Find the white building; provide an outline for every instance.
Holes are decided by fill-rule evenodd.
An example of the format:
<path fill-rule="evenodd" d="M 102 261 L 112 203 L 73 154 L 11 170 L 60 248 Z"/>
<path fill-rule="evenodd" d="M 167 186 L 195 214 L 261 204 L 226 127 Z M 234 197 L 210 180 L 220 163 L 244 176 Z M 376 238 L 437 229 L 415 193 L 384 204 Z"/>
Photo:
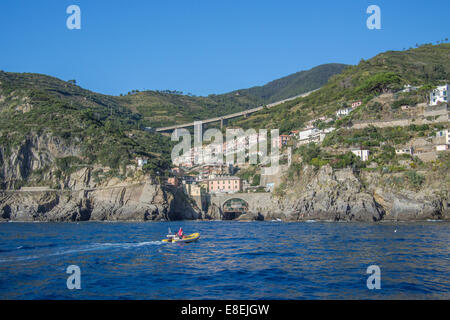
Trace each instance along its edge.
<path fill-rule="evenodd" d="M 430 96 L 430 105 L 432 106 L 436 105 L 440 103 L 446 103 L 449 101 L 448 98 L 448 84 L 447 84 L 443 86 L 438 86 L 435 90 L 431 91 Z"/>
<path fill-rule="evenodd" d="M 315 128 L 310 129 L 304 130 L 299 132 L 299 140 L 303 140 L 307 139 L 316 134 L 320 132 L 321 131 Z"/>
<path fill-rule="evenodd" d="M 355 149 L 356 150 L 352 150 L 352 153 L 359 157 L 362 161 L 368 161 L 369 157 L 370 150 L 369 152 L 369 150 Z"/>
<path fill-rule="evenodd" d="M 412 147 L 408 147 L 410 148 L 396 149 L 395 152 L 397 154 L 406 154 L 413 155 L 413 149 Z"/>
<path fill-rule="evenodd" d="M 448 145 L 446 144 L 442 144 L 444 145 L 436 145 L 436 151 L 444 151 L 448 150 Z"/>
<path fill-rule="evenodd" d="M 412 86 L 409 84 L 405 85 L 404 84 L 404 89 L 400 91 L 403 92 L 411 92 L 417 90 L 419 87 Z"/>
<path fill-rule="evenodd" d="M 325 138 L 326 134 L 331 132 L 335 130 L 336 129 L 331 127 L 323 130 L 320 130 L 316 128 L 314 128 L 302 131 L 299 132 L 299 139 L 297 143 L 297 146 L 307 144 L 311 142 L 318 143 L 322 142 Z"/>
<path fill-rule="evenodd" d="M 148 163 L 148 161 L 149 160 L 145 159 L 138 158 L 137 161 L 138 167 L 142 167 Z"/>
<path fill-rule="evenodd" d="M 349 115 L 353 110 L 352 108 L 346 108 L 338 110 L 336 114 L 338 116 L 336 117 L 341 117 Z"/>
<path fill-rule="evenodd" d="M 442 130 L 436 133 L 436 138 L 437 138 L 445 144 L 450 144 L 450 131 L 447 129 L 443 130 Z"/>

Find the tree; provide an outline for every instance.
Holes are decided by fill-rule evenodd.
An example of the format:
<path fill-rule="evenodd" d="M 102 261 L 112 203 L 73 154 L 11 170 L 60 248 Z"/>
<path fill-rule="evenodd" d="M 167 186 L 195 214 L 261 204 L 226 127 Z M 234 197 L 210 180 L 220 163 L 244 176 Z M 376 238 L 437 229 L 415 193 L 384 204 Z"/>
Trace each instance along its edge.
<path fill-rule="evenodd" d="M 312 163 L 311 162 L 313 158 L 318 158 L 320 154 L 321 151 L 319 146 L 318 146 L 314 143 L 312 142 L 305 146 L 302 146 L 300 151 L 304 162 L 308 163 Z"/>
<path fill-rule="evenodd" d="M 429 95 L 430 91 L 436 88 L 436 87 L 430 84 L 426 84 L 419 88 L 418 91 L 419 95 L 425 100 L 428 102 L 429 102 Z"/>
<path fill-rule="evenodd" d="M 366 94 L 375 93 L 381 93 L 385 92 L 393 85 L 401 83 L 401 78 L 396 74 L 392 72 L 382 72 L 371 76 L 364 81 L 362 85 L 357 90 Z"/>

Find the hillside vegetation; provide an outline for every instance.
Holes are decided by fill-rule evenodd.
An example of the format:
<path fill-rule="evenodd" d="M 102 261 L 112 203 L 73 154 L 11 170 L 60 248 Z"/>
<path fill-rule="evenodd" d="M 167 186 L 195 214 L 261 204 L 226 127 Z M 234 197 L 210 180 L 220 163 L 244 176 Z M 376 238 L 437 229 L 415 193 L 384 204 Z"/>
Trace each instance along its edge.
<path fill-rule="evenodd" d="M 317 89 L 326 84 L 331 76 L 341 73 L 348 65 L 332 63 L 318 66 L 306 71 L 301 71 L 293 74 L 270 82 L 263 86 L 258 86 L 247 89 L 234 91 L 240 94 L 259 98 L 265 103 L 270 103 L 283 100 L 292 97 Z"/>
<path fill-rule="evenodd" d="M 48 76 L 27 73 L 21 74 L 0 72 L 0 156 L 6 162 L 13 152 L 17 153 L 31 136 L 42 136 L 47 134 L 60 139 L 64 145 L 82 151 L 78 156 L 65 159 L 55 159 L 59 164 L 64 163 L 63 168 L 68 169 L 74 164 L 82 166 L 97 164 L 110 167 L 117 170 L 126 166 L 136 157 L 147 157 L 149 161 L 149 167 L 155 171 L 169 168 L 170 141 L 161 135 L 140 130 L 141 117 L 120 105 L 115 98 L 85 90 L 73 84 Z"/>
<path fill-rule="evenodd" d="M 416 94 L 421 101 L 414 102 L 426 102 L 429 90 L 436 85 L 445 83 L 450 77 L 450 44 L 441 44 L 439 45 L 426 45 L 405 51 L 389 51 L 378 55 L 368 60 L 361 60 L 358 65 L 346 67 L 342 73 L 332 76 L 328 82 L 322 88 L 303 98 L 296 99 L 252 115 L 246 119 L 239 119 L 229 122 L 230 126 L 239 126 L 245 128 L 279 128 L 282 133 L 287 133 L 291 130 L 299 128 L 307 121 L 320 116 L 334 117 L 338 109 L 349 106 L 354 101 L 361 100 L 364 107 L 374 98 L 384 93 L 397 91 L 407 84 L 423 87 Z M 375 109 L 372 113 L 374 120 L 380 111 Z"/>
<path fill-rule="evenodd" d="M 118 97 L 117 101 L 122 105 L 143 116 L 144 122 L 149 127 L 160 127 L 191 122 L 238 112 L 305 93 L 319 88 L 325 84 L 330 77 L 341 72 L 347 66 L 342 64 L 324 64 L 306 71 L 302 71 L 279 79 L 262 86 L 237 90 L 229 93 L 217 95 L 213 94 L 204 97 L 185 95 L 177 91 L 134 91 L 124 96 Z"/>

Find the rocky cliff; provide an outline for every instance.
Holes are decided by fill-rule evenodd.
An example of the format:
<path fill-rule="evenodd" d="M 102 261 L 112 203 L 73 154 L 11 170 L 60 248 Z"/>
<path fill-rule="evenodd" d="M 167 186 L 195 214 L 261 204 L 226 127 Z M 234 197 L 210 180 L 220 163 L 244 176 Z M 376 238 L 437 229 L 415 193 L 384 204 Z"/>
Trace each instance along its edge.
<path fill-rule="evenodd" d="M 105 174 L 102 179 L 94 178 L 94 172 L 107 173 L 111 168 L 97 166 L 86 166 L 82 164 L 68 167 L 66 172 L 62 172 L 58 160 L 73 157 L 80 159 L 80 149 L 74 144 L 68 144 L 63 139 L 47 134 L 42 135 L 30 135 L 18 146 L 11 150 L 0 146 L 0 162 L 1 166 L 0 179 L 2 186 L 0 193 L 0 221 L 79 221 L 94 220 L 127 221 L 164 220 L 195 219 L 202 218 L 201 212 L 192 206 L 190 202 L 179 195 L 179 191 L 166 188 L 153 179 L 131 168 L 125 180 Z"/>
<path fill-rule="evenodd" d="M 176 201 L 173 194 L 169 191 L 165 190 L 159 185 L 148 183 L 141 183 L 137 184 L 127 184 L 90 190 L 46 191 L 5 191 L 0 193 L 0 220 L 23 221 L 85 221 L 89 220 L 104 221 L 133 221 L 194 219 L 201 218 L 201 214 L 183 202 Z"/>
<path fill-rule="evenodd" d="M 284 189 L 277 195 L 262 200 L 258 198 L 257 205 L 252 206 L 249 201 L 251 211 L 236 218 L 243 221 L 259 220 L 307 221 L 311 220 L 334 221 L 355 221 L 366 222 L 389 221 L 450 220 L 450 213 L 448 209 L 448 190 L 440 190 L 438 185 L 425 187 L 416 191 L 404 189 L 400 190 L 386 187 L 386 183 L 381 183 L 383 178 L 380 173 L 356 173 L 350 168 L 335 170 L 327 165 L 320 168 L 312 166 L 304 166 L 297 178 L 288 180 Z M 222 220 L 224 215 L 220 207 L 211 205 L 206 217 Z"/>
<path fill-rule="evenodd" d="M 443 219 L 450 220 L 450 213 L 448 209 L 448 191 L 443 193 L 439 190 L 426 188 L 419 191 L 389 189 L 380 185 L 380 174 L 372 174 L 368 176 L 363 173 L 356 174 L 349 168 L 338 170 L 334 170 L 328 165 L 319 169 L 312 166 L 305 166 L 302 170 L 299 180 L 290 184 L 285 194 L 278 199 L 280 209 L 277 214 L 266 214 L 271 218 L 279 218 L 292 221 L 319 220 L 340 221 L 419 220 L 434 220 Z"/>

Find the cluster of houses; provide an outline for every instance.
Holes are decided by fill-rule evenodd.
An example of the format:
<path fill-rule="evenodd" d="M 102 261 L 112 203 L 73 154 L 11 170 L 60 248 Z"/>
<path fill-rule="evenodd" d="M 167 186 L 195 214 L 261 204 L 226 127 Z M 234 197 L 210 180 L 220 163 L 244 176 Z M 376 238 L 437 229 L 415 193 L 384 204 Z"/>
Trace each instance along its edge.
<path fill-rule="evenodd" d="M 322 142 L 327 134 L 335 130 L 335 128 L 328 128 L 321 130 L 313 127 L 305 130 L 299 131 L 301 130 L 295 130 L 291 131 L 289 135 L 279 135 L 279 146 L 281 147 L 288 144 L 288 142 L 292 140 L 294 141 L 293 145 L 296 147 L 307 144 L 312 143 L 310 142 L 318 143 Z"/>
<path fill-rule="evenodd" d="M 428 139 L 432 142 L 429 142 L 424 139 L 422 139 L 414 143 L 418 146 L 409 146 L 401 148 L 396 149 L 395 151 L 397 155 L 405 154 L 413 156 L 414 155 L 425 161 L 435 160 L 437 154 L 435 153 L 449 150 L 450 142 L 450 130 L 448 129 L 438 131 L 432 139 Z"/>
<path fill-rule="evenodd" d="M 220 144 L 211 144 L 199 147 L 193 147 L 188 151 L 174 159 L 174 165 L 191 168 L 199 164 L 213 164 L 215 163 L 220 164 L 224 162 L 228 164 L 232 164 L 232 162 L 227 162 L 228 156 L 236 153 L 236 151 L 249 149 L 249 150 L 261 143 L 264 143 L 267 139 L 265 135 L 257 134 L 253 134 L 249 135 L 244 135 L 240 137 L 237 137 L 231 141 L 227 141 Z M 273 143 L 277 143 L 280 147 L 282 144 L 282 136 L 279 136 L 278 141 L 273 141 Z M 219 158 L 219 154 L 224 157 Z"/>
<path fill-rule="evenodd" d="M 219 193 L 234 193 L 243 191 L 243 179 L 233 175 L 234 167 L 231 165 L 220 164 L 218 165 L 206 164 L 195 169 L 199 172 L 196 175 L 192 174 L 187 175 L 182 168 L 176 167 L 172 169 L 172 177 L 168 178 L 167 183 L 168 185 L 176 187 L 182 187 L 184 192 L 188 195 L 192 197 L 202 196 L 206 193 L 212 194 Z"/>
<path fill-rule="evenodd" d="M 266 142 L 267 136 L 258 134 L 251 134 L 238 137 L 230 142 L 225 142 L 219 145 L 212 144 L 190 149 L 189 151 L 175 159 L 174 163 L 177 167 L 173 168 L 171 177 L 167 179 L 167 184 L 176 187 L 181 187 L 188 196 L 202 198 L 205 194 L 246 192 L 252 188 L 248 182 L 234 175 L 235 169 L 232 162 L 227 163 L 227 156 L 241 150 L 257 150 L 254 146 Z M 333 119 L 324 116 L 310 120 L 306 123 L 302 130 L 294 130 L 287 134 L 279 135 L 276 140 L 272 139 L 272 146 L 277 145 L 280 149 L 288 145 L 294 148 L 311 143 L 321 143 L 327 134 L 333 132 L 335 128 L 318 129 L 317 124 L 321 122 L 330 123 Z M 448 85 L 438 87 L 430 93 L 429 113 L 435 116 L 436 106 L 441 108 L 440 104 L 448 102 Z M 435 151 L 443 151 L 448 150 L 450 143 L 449 129 L 437 131 L 434 143 Z M 347 116 L 362 104 L 361 100 L 351 103 L 351 107 L 341 109 L 336 112 L 337 119 Z M 368 161 L 370 153 L 369 149 L 358 148 L 350 151 L 363 161 Z M 406 146 L 395 150 L 396 154 L 403 154 L 414 155 L 421 152 L 412 146 Z M 148 162 L 145 158 L 137 159 L 137 165 L 140 169 Z M 409 85 L 404 87 L 403 92 L 409 92 L 418 88 Z M 195 175 L 185 173 L 184 169 L 194 171 Z M 218 162 L 217 155 L 224 155 Z"/>
<path fill-rule="evenodd" d="M 448 150 L 450 145 L 450 139 L 449 130 L 446 129 L 436 132 L 436 136 L 431 139 L 431 143 L 426 142 L 416 147 L 410 146 L 402 148 L 396 149 L 396 154 L 402 154 L 415 155 L 424 160 L 431 160 L 435 159 L 436 153 L 439 152 Z M 448 107 L 449 95 L 448 91 L 449 87 L 447 83 L 446 85 L 435 87 L 437 88 L 430 92 L 428 106 L 424 109 L 423 116 L 424 119 L 433 118 L 441 121 L 448 121 Z M 417 87 L 413 87 L 409 85 L 402 91 L 408 92 L 419 89 Z M 407 106 L 402 106 L 403 110 L 407 109 Z"/>
<path fill-rule="evenodd" d="M 426 145 L 415 148 L 412 146 L 403 147 L 395 150 L 396 154 L 401 155 L 401 154 L 416 155 L 425 160 L 435 159 L 437 152 L 448 150 L 450 145 L 449 130 L 447 129 L 436 132 L 436 137 L 432 138 L 433 142 Z M 429 105 L 424 109 L 423 118 L 433 118 L 444 122 L 448 117 L 448 105 L 449 97 L 448 84 L 438 87 L 430 92 Z M 348 115 L 362 104 L 360 100 L 356 102 L 352 103 L 351 107 L 338 110 L 336 114 L 337 118 L 341 118 Z M 363 161 L 367 161 L 369 158 L 370 151 L 363 149 L 356 149 L 351 151 Z M 403 90 L 400 92 L 411 92 L 421 88 L 409 85 L 405 85 Z M 406 105 L 401 107 L 402 110 L 407 110 L 411 107 Z M 431 153 L 431 157 L 427 156 Z"/>
<path fill-rule="evenodd" d="M 265 142 L 268 137 L 257 134 L 251 134 L 235 138 L 230 142 L 227 141 L 220 145 L 211 144 L 196 148 L 194 147 L 184 154 L 176 158 L 173 163 L 178 166 L 172 170 L 172 177 L 168 178 L 167 184 L 173 186 L 182 187 L 186 194 L 193 197 L 202 196 L 205 192 L 210 194 L 244 192 L 252 188 L 248 182 L 234 175 L 234 168 L 232 163 L 227 163 L 226 159 L 228 154 L 233 154 L 238 150 L 251 150 L 251 148 Z M 333 120 L 332 118 L 322 117 L 310 120 L 306 123 L 303 130 L 292 130 L 289 135 L 280 135 L 271 142 L 273 146 L 277 145 L 280 149 L 289 144 L 295 148 L 312 142 L 317 143 L 322 142 L 327 134 L 335 130 L 335 128 L 328 128 L 321 130 L 314 126 L 319 122 L 329 122 Z M 357 150 L 351 151 L 364 161 L 368 160 L 369 150 Z M 185 174 L 183 168 L 191 170 L 193 167 L 199 173 L 195 176 Z M 223 160 L 217 162 L 216 155 L 219 153 L 224 155 Z M 361 105 L 361 100 L 352 104 L 352 110 Z M 203 166 L 198 164 L 203 162 Z M 202 157 L 201 161 L 198 160 Z"/>

